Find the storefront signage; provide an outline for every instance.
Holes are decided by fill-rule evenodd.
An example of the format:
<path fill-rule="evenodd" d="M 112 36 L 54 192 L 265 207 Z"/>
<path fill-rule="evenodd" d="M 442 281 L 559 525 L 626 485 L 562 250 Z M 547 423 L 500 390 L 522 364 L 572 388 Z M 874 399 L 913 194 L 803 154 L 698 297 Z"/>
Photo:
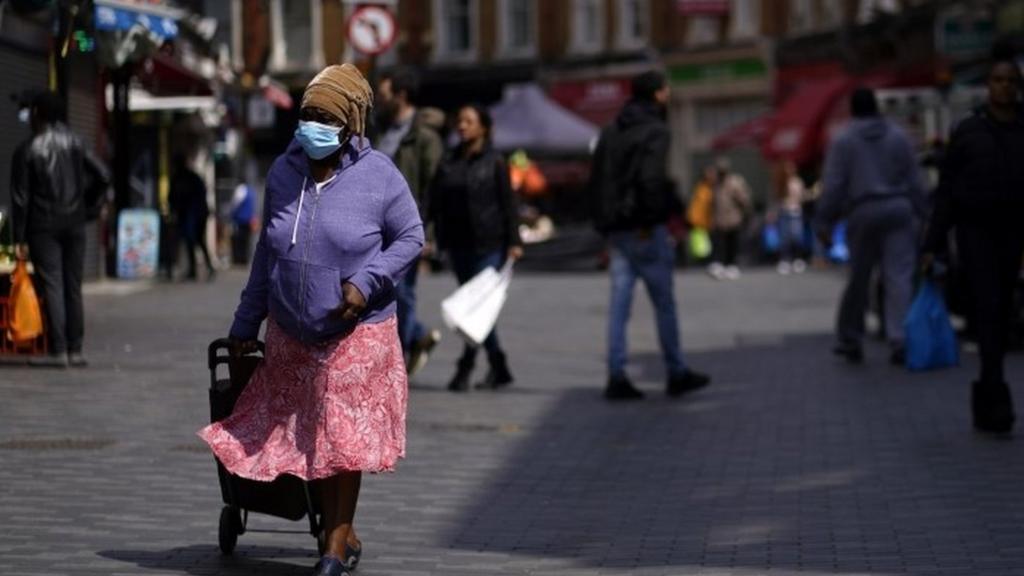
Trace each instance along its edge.
<path fill-rule="evenodd" d="M 745 58 L 736 60 L 720 62 L 695 64 L 683 64 L 669 68 L 669 76 L 672 84 L 694 84 L 708 82 L 717 82 L 725 80 L 739 80 L 766 77 L 769 69 L 763 60 L 756 58 Z"/>
<path fill-rule="evenodd" d="M 676 4 L 678 12 L 686 16 L 723 16 L 729 14 L 730 10 L 730 2 L 727 0 L 676 0 Z"/>
<path fill-rule="evenodd" d="M 985 56 L 990 52 L 995 36 L 995 23 L 990 13 L 986 11 L 955 9 L 943 12 L 936 20 L 936 49 L 940 53 L 953 58 L 966 59 Z"/>

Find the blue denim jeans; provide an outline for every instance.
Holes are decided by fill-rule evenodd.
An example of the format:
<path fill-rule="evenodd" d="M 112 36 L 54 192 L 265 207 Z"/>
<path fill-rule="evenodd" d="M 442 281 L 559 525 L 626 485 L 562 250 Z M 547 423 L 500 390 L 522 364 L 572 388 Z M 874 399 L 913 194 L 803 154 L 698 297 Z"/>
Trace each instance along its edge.
<path fill-rule="evenodd" d="M 787 213 L 783 210 L 779 215 L 778 222 L 778 226 L 780 237 L 780 260 L 784 262 L 790 262 L 801 257 L 803 252 L 804 232 L 803 217 L 799 214 Z"/>
<path fill-rule="evenodd" d="M 416 261 L 396 287 L 397 316 L 399 336 L 404 353 L 408 354 L 415 343 L 426 335 L 426 328 L 418 319 L 416 315 L 416 289 L 419 265 L 419 260 Z"/>
<path fill-rule="evenodd" d="M 628 359 L 627 342 L 627 327 L 631 312 L 634 285 L 638 279 L 642 280 L 655 309 L 657 329 L 663 358 L 669 376 L 685 374 L 686 369 L 681 348 L 673 286 L 674 255 L 665 226 L 657 226 L 647 236 L 638 231 L 616 232 L 609 236 L 610 249 L 611 295 L 608 336 L 608 369 L 610 377 L 624 377 Z"/>
<path fill-rule="evenodd" d="M 459 285 L 463 285 L 488 267 L 492 267 L 499 270 L 504 265 L 506 256 L 505 251 L 495 251 L 479 254 L 470 250 L 451 250 L 449 254 L 451 264 Z M 493 358 L 502 353 L 497 334 L 495 329 L 488 335 L 483 344 L 489 358 Z M 474 363 L 477 352 L 477 348 L 466 343 L 460 363 L 468 365 Z"/>

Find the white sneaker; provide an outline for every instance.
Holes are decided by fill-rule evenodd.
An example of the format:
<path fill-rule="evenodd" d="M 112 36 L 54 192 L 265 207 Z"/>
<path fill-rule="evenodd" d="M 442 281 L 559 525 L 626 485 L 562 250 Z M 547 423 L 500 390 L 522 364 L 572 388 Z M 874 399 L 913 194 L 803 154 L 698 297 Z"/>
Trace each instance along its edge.
<path fill-rule="evenodd" d="M 805 272 L 807 268 L 806 262 L 800 259 L 798 259 L 793 262 L 792 267 L 792 271 L 797 274 L 801 274 Z"/>
<path fill-rule="evenodd" d="M 790 274 L 794 271 L 794 267 L 788 262 L 784 261 L 780 261 L 777 265 L 776 269 L 778 274 L 785 276 Z"/>
<path fill-rule="evenodd" d="M 736 266 L 729 266 L 725 268 L 724 277 L 729 280 L 737 280 L 741 277 L 741 273 L 740 269 Z"/>
<path fill-rule="evenodd" d="M 721 280 L 725 279 L 725 275 L 726 271 L 725 267 L 719 263 L 715 262 L 709 265 L 708 270 L 708 274 L 717 280 Z"/>

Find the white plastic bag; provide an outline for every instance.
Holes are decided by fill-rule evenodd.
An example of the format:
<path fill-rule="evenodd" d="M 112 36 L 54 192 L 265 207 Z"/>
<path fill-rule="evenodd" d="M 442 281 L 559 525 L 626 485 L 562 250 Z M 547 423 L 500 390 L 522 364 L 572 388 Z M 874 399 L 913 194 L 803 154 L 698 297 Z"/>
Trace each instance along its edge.
<path fill-rule="evenodd" d="M 457 290 L 442 302 L 442 318 L 448 328 L 453 330 L 472 345 L 479 346 L 493 329 L 505 303 L 512 275 L 512 265 L 509 261 L 500 272 L 492 267 L 485 269 Z"/>

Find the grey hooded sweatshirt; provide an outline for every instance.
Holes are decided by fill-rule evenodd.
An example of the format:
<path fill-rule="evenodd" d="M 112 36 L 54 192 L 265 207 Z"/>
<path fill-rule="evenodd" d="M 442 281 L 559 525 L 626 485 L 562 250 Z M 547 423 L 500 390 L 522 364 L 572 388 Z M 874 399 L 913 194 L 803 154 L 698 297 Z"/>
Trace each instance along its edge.
<path fill-rule="evenodd" d="M 856 119 L 834 140 L 828 152 L 822 179 L 823 191 L 816 213 L 815 229 L 828 231 L 838 221 L 848 217 L 861 206 L 883 202 L 906 202 L 919 217 L 923 214 L 925 203 L 924 185 L 910 140 L 900 128 L 882 117 Z"/>

